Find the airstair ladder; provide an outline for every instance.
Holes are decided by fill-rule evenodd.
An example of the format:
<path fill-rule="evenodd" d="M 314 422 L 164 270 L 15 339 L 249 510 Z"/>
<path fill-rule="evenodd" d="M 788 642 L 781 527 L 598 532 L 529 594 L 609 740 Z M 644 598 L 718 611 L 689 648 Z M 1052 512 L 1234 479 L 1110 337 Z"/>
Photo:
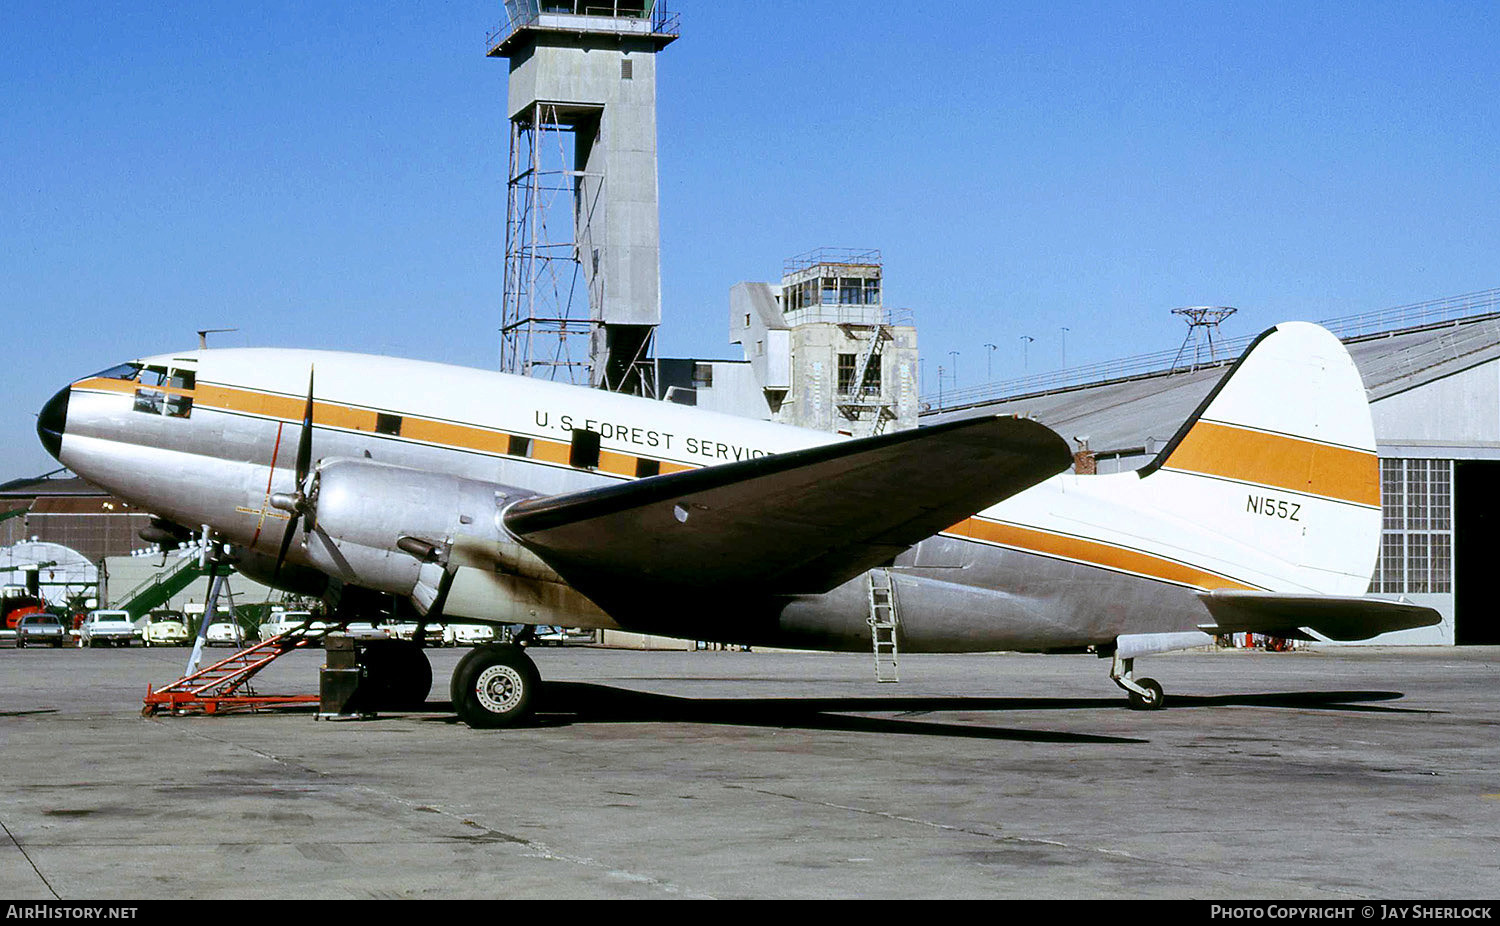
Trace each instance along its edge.
<path fill-rule="evenodd" d="M 227 658 L 157 689 L 149 686 L 141 714 L 148 717 L 160 712 L 217 714 L 233 710 L 251 710 L 271 707 L 319 703 L 320 695 L 262 695 L 256 693 L 250 683 L 252 678 L 282 655 L 310 644 L 320 635 L 309 635 L 300 627 L 232 654 Z"/>
<path fill-rule="evenodd" d="M 869 613 L 868 622 L 871 628 L 876 677 L 878 683 L 899 683 L 897 632 L 899 621 L 893 583 L 889 571 L 885 569 L 872 569 L 869 574 Z"/>

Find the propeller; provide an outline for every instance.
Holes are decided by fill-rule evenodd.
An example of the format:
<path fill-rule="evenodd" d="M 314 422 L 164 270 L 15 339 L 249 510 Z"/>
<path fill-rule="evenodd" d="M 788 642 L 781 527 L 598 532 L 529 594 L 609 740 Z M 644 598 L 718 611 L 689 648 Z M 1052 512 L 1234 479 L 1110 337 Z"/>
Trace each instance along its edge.
<path fill-rule="evenodd" d="M 272 496 L 270 502 L 273 507 L 289 512 L 291 516 L 281 542 L 273 574 L 273 582 L 279 574 L 300 522 L 306 517 L 305 531 L 310 531 L 312 526 L 313 504 L 306 490 L 307 480 L 311 466 L 314 395 L 314 371 L 310 366 L 308 391 L 298 443 L 295 464 L 295 491 L 292 495 L 276 494 Z"/>

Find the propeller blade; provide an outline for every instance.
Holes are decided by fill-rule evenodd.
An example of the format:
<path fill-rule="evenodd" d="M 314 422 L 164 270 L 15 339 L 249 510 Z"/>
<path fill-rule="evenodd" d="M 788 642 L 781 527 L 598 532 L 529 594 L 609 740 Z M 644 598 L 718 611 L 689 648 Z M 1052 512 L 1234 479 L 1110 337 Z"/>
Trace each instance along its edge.
<path fill-rule="evenodd" d="M 278 577 L 296 532 L 301 515 L 300 511 L 291 516 L 288 525 L 281 542 L 273 573 L 273 582 Z"/>
<path fill-rule="evenodd" d="M 310 366 L 308 391 L 301 430 L 298 443 L 296 459 L 296 491 L 300 493 L 309 471 L 312 455 L 312 437 L 314 398 L 314 370 Z"/>

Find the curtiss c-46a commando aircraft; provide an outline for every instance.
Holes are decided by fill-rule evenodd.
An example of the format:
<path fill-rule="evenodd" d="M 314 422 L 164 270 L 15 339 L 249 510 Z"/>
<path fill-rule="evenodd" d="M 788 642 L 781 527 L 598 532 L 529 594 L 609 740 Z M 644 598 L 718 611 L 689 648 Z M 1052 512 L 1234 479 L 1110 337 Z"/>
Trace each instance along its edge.
<path fill-rule="evenodd" d="M 1262 334 L 1149 466 L 1112 475 L 1073 475 L 1067 442 L 1034 420 L 986 416 L 858 440 L 583 388 L 473 369 L 348 353 L 269 349 L 202 350 L 140 359 L 77 381 L 44 405 L 37 429 L 48 450 L 74 472 L 187 533 L 201 524 L 235 550 L 239 570 L 272 586 L 325 597 L 345 622 L 383 595 L 407 597 L 429 619 L 623 629 L 695 640 L 869 653 L 875 590 L 897 601 L 901 652 L 1094 651 L 1112 658 L 1111 675 L 1138 708 L 1161 706 L 1162 688 L 1132 672 L 1135 657 L 1204 644 L 1215 634 L 1247 631 L 1306 639 L 1354 640 L 1438 621 L 1432 609 L 1366 596 L 1382 522 L 1372 421 L 1360 377 L 1339 340 L 1315 325 L 1288 322 Z M 521 646 L 479 646 L 459 663 L 450 686 L 457 714 L 473 727 L 522 722 L 535 708 L 540 676 Z"/>

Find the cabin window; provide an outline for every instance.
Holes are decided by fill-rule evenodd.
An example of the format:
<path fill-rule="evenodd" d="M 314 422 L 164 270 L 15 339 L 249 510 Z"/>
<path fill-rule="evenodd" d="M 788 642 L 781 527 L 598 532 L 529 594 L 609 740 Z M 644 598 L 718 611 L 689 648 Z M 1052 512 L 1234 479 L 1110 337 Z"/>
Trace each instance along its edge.
<path fill-rule="evenodd" d="M 164 404 L 164 412 L 167 417 L 185 418 L 190 417 L 193 401 L 189 396 L 167 395 Z"/>
<path fill-rule="evenodd" d="M 569 464 L 575 468 L 594 469 L 598 467 L 600 459 L 600 443 L 601 437 L 598 432 L 582 429 L 573 429 L 570 449 Z"/>
<path fill-rule="evenodd" d="M 511 456 L 522 457 L 530 457 L 532 452 L 532 438 L 516 435 L 510 435 L 508 443 L 507 454 Z"/>
<path fill-rule="evenodd" d="M 133 407 L 133 411 L 159 415 L 162 411 L 165 394 L 158 389 L 137 389 L 135 393 L 135 399 Z"/>
<path fill-rule="evenodd" d="M 377 413 L 375 428 L 377 433 L 393 436 L 399 436 L 402 428 L 402 418 L 398 415 L 383 413 Z"/>
<path fill-rule="evenodd" d="M 136 379 L 142 368 L 142 364 L 132 363 L 118 365 L 97 373 L 92 378 L 126 380 L 131 381 Z"/>
<path fill-rule="evenodd" d="M 660 474 L 661 463 L 657 460 L 653 460 L 642 458 L 637 458 L 635 475 L 639 478 L 643 478 L 655 476 Z"/>

